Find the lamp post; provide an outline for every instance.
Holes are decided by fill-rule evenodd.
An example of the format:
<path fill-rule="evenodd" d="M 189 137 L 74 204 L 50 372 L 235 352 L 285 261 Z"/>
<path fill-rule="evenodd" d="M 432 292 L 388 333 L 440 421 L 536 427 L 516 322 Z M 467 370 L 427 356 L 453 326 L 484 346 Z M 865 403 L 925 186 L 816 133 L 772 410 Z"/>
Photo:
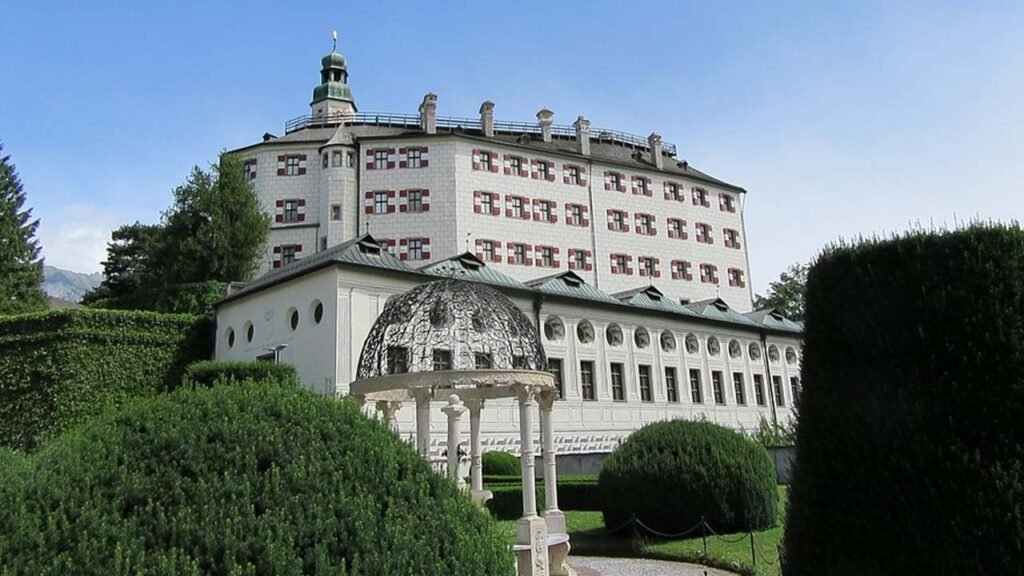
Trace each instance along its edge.
<path fill-rule="evenodd" d="M 288 344 L 279 344 L 274 346 L 265 348 L 268 352 L 273 352 L 273 362 L 278 364 L 281 351 L 288 347 Z"/>

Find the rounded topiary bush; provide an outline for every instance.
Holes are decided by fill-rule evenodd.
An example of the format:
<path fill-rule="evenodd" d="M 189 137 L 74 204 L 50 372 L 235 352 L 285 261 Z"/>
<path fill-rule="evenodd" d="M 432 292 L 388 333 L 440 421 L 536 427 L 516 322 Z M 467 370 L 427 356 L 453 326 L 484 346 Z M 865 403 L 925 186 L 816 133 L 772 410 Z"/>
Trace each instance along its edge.
<path fill-rule="evenodd" d="M 484 475 L 501 476 L 521 476 L 521 470 L 520 459 L 513 455 L 505 452 L 497 451 L 490 451 L 484 453 L 482 457 L 482 470 Z"/>
<path fill-rule="evenodd" d="M 702 517 L 717 533 L 771 527 L 776 521 L 777 497 L 774 467 L 766 450 L 741 434 L 711 423 L 676 420 L 650 424 L 635 432 L 603 462 L 598 482 L 605 527 L 614 529 L 634 517 L 654 531 L 671 534 L 680 533 L 698 524 Z"/>
<path fill-rule="evenodd" d="M 0 510 L 0 574 L 290 574 L 506 574 L 512 571 L 512 556 L 495 524 L 382 424 L 364 417 L 354 404 L 324 398 L 298 388 L 246 383 L 180 391 L 144 400 L 105 414 L 62 436 L 30 458 L 30 479 L 11 505 Z"/>

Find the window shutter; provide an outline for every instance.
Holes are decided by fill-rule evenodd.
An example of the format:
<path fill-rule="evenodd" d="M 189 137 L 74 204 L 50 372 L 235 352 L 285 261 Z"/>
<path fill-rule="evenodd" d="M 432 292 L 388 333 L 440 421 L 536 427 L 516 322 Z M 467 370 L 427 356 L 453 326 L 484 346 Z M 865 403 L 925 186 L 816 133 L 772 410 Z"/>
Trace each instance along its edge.
<path fill-rule="evenodd" d="M 481 191 L 473 191 L 474 203 L 474 212 L 478 214 L 482 212 L 482 208 Z"/>
<path fill-rule="evenodd" d="M 541 219 L 540 209 L 542 200 L 534 199 L 532 201 L 532 219 L 535 221 L 540 221 Z M 529 220 L 529 215 L 525 217 Z"/>
<path fill-rule="evenodd" d="M 534 160 L 530 162 L 530 173 L 532 179 L 539 179 L 538 165 L 538 161 Z"/>
<path fill-rule="evenodd" d="M 592 260 L 592 251 L 588 250 L 584 251 L 585 261 L 585 271 L 592 271 L 593 267 Z"/>
<path fill-rule="evenodd" d="M 499 173 L 499 168 L 498 157 L 497 153 L 492 151 L 491 154 L 491 163 L 490 172 L 495 173 Z"/>
<path fill-rule="evenodd" d="M 554 163 L 550 162 L 547 163 L 548 167 L 548 174 L 547 179 L 550 183 L 555 181 L 554 167 Z"/>
<path fill-rule="evenodd" d="M 472 149 L 472 166 L 473 170 L 480 170 L 480 149 Z"/>
<path fill-rule="evenodd" d="M 431 207 L 430 194 L 430 189 L 425 189 L 421 191 L 421 208 L 422 212 L 429 212 Z"/>
<path fill-rule="evenodd" d="M 513 217 L 512 207 L 512 203 L 511 196 L 507 195 L 505 197 L 505 217 Z"/>
<path fill-rule="evenodd" d="M 494 259 L 495 263 L 502 263 L 502 257 L 500 252 L 502 247 L 502 242 L 498 241 L 494 241 L 494 249 L 495 257 Z"/>

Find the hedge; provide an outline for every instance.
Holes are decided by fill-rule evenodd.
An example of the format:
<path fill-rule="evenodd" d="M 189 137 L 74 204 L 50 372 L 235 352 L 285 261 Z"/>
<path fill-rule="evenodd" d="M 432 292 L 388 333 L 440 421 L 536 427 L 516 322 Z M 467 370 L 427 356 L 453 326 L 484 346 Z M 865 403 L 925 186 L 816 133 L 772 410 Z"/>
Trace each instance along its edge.
<path fill-rule="evenodd" d="M 486 502 L 486 506 L 496 520 L 516 520 L 522 517 L 523 508 L 522 499 L 522 484 L 502 484 L 489 486 L 485 484 L 484 489 L 492 492 L 492 498 Z M 542 480 L 535 483 L 537 511 L 539 514 L 544 510 L 545 494 Z"/>
<path fill-rule="evenodd" d="M 521 475 L 521 465 L 520 458 L 512 454 L 500 451 L 487 451 L 482 456 L 482 466 L 483 474 L 488 475 L 494 475 L 517 476 Z"/>
<path fill-rule="evenodd" d="M 722 533 L 770 528 L 776 522 L 777 496 L 774 466 L 765 448 L 739 433 L 709 422 L 674 420 L 649 424 L 634 433 L 603 462 L 598 481 L 601 507 L 606 528 L 615 529 L 634 517 L 651 529 L 660 533 L 677 534 L 692 528 L 704 519 L 715 531 Z"/>
<path fill-rule="evenodd" d="M 123 403 L 128 398 L 176 388 L 187 364 L 212 355 L 212 323 L 206 318 L 145 312 L 90 310 L 62 310 L 0 318 L 0 445 L 22 450 L 34 450 L 41 441 L 100 411 L 106 405 Z"/>
<path fill-rule="evenodd" d="M 181 383 L 186 387 L 209 387 L 220 381 L 224 381 L 236 383 L 251 380 L 284 385 L 297 385 L 299 381 L 297 373 L 293 365 L 259 361 L 214 361 L 206 360 L 193 363 L 187 367 Z"/>
<path fill-rule="evenodd" d="M 0 573 L 44 575 L 72 574 L 105 575 L 409 574 L 470 576 L 512 573 L 513 555 L 508 551 L 505 533 L 448 480 L 432 472 L 428 464 L 382 423 L 366 418 L 354 403 L 325 398 L 302 388 L 251 383 L 184 390 L 137 400 L 98 416 L 27 457 L 32 482 L 18 494 L 14 505 L 0 508 L 0 526 L 7 528 L 0 540 Z"/>
<path fill-rule="evenodd" d="M 797 465 L 790 493 L 785 545 L 785 575 L 834 574 L 1024 574 L 1024 321 L 1024 232 L 1017 226 L 976 226 L 950 233 L 916 233 L 899 238 L 838 247 L 826 252 L 810 270 L 807 288 L 801 407 L 797 433 Z"/>

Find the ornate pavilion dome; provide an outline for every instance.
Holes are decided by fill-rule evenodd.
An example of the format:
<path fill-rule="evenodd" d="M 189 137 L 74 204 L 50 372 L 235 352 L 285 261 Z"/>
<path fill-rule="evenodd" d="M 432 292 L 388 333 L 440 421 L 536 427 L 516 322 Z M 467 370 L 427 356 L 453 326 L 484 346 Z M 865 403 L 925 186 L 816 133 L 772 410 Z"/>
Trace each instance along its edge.
<path fill-rule="evenodd" d="M 505 296 L 490 286 L 453 279 L 446 279 L 422 285 L 404 294 L 391 298 L 374 324 L 364 344 L 358 365 L 357 379 L 361 380 L 394 374 L 439 371 L 508 370 L 546 371 L 546 358 L 535 327 L 526 315 Z"/>

